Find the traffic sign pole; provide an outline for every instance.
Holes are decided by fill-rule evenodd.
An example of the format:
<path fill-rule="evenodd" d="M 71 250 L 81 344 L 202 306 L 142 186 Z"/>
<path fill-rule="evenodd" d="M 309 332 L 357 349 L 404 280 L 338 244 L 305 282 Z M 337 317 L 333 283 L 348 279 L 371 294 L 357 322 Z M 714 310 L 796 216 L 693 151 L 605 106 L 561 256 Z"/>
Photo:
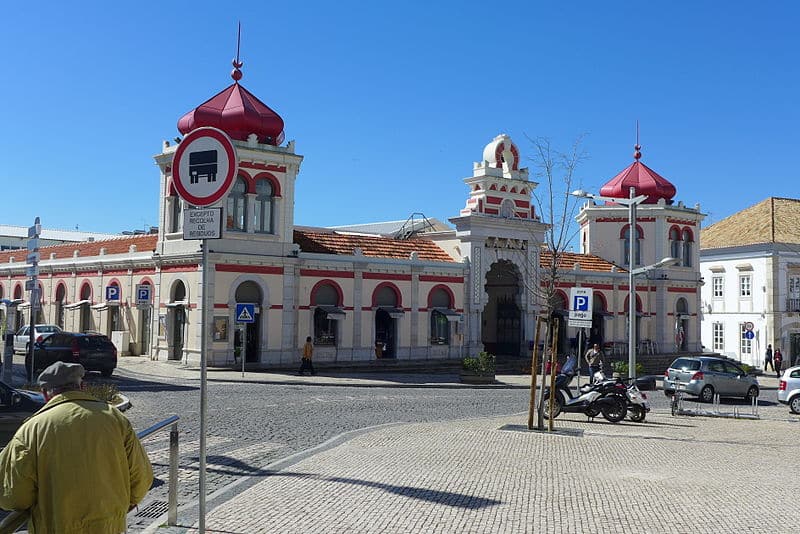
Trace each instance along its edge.
<path fill-rule="evenodd" d="M 28 374 L 29 383 L 33 383 L 36 370 L 34 345 L 35 341 L 35 321 L 40 299 L 37 282 L 39 251 L 39 238 L 41 231 L 40 217 L 36 217 L 33 226 L 28 228 L 28 254 L 27 259 L 30 266 L 27 270 L 30 277 L 31 286 L 30 293 L 30 318 L 28 336 L 28 352 L 30 363 L 30 370 Z"/>

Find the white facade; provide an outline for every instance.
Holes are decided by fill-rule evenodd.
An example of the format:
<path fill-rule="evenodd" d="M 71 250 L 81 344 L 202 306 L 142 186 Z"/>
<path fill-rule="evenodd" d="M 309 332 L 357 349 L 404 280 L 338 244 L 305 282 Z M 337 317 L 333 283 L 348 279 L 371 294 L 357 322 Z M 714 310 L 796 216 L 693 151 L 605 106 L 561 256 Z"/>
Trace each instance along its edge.
<path fill-rule="evenodd" d="M 800 249 L 795 246 L 763 244 L 717 249 L 703 249 L 701 257 L 701 274 L 703 278 L 702 297 L 703 314 L 702 331 L 703 344 L 706 348 L 755 366 L 763 366 L 764 354 L 768 344 L 781 349 L 786 366 L 800 355 Z M 753 338 L 748 340 L 746 325 L 752 323 Z"/>

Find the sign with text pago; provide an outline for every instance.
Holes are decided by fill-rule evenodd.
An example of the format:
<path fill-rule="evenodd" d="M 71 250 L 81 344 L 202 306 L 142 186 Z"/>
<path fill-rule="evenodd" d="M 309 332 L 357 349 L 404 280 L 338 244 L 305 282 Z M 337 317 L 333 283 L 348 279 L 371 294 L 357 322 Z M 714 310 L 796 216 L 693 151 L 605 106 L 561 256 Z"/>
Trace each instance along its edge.
<path fill-rule="evenodd" d="M 203 127 L 191 131 L 183 139 L 174 153 L 172 165 L 172 181 L 179 196 L 189 204 L 198 207 L 207 207 L 219 202 L 226 194 L 232 185 L 238 168 L 238 158 L 232 142 L 226 133 L 215 128 Z"/>
<path fill-rule="evenodd" d="M 568 326 L 590 328 L 592 324 L 592 311 L 593 289 L 582 287 L 572 287 L 570 294 L 570 305 Z"/>

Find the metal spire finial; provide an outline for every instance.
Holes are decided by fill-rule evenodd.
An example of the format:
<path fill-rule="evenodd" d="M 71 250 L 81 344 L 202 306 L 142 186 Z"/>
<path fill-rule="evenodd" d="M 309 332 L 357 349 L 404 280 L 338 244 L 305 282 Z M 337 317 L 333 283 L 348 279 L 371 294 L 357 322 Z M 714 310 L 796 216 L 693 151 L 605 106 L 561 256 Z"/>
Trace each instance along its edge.
<path fill-rule="evenodd" d="M 243 65 L 239 58 L 240 56 L 241 27 L 241 21 L 238 23 L 237 42 L 236 58 L 231 62 L 234 68 L 231 74 L 231 76 L 237 84 L 243 75 L 240 69 Z"/>
<path fill-rule="evenodd" d="M 635 147 L 634 158 L 637 162 L 641 157 L 641 146 L 639 143 L 639 122 L 637 118 L 636 125 L 636 142 Z"/>

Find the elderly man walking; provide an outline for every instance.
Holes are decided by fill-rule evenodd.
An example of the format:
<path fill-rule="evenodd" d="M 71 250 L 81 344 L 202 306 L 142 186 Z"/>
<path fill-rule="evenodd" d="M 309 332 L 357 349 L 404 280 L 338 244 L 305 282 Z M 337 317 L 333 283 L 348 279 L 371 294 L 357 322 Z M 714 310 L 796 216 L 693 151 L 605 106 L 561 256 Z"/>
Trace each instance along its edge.
<path fill-rule="evenodd" d="M 128 419 L 116 409 L 80 390 L 84 369 L 80 364 L 57 362 L 40 373 L 39 382 L 47 404 L 24 423 L 0 455 L 0 470 L 3 482 L 0 492 L 0 507 L 8 510 L 25 511 L 29 514 L 29 530 L 38 534 L 54 533 L 67 534 L 121 533 L 125 531 L 127 512 L 140 502 L 150 488 L 153 478 L 150 462 Z"/>

